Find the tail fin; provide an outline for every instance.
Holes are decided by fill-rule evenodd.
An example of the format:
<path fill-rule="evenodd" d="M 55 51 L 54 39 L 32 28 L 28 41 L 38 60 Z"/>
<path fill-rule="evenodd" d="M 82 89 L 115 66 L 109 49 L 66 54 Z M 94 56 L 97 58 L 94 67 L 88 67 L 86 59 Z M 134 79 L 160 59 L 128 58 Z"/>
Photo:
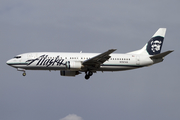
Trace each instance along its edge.
<path fill-rule="evenodd" d="M 159 28 L 157 31 L 152 37 L 149 41 L 147 45 L 147 48 L 146 49 L 149 55 L 155 55 L 160 53 L 161 51 L 161 50 L 163 43 L 166 31 L 166 28 Z"/>
<path fill-rule="evenodd" d="M 161 51 L 161 50 L 163 43 L 166 31 L 166 28 L 159 28 L 156 32 L 148 42 L 142 49 L 128 53 L 129 54 L 135 54 L 150 55 L 155 55 L 160 53 Z"/>

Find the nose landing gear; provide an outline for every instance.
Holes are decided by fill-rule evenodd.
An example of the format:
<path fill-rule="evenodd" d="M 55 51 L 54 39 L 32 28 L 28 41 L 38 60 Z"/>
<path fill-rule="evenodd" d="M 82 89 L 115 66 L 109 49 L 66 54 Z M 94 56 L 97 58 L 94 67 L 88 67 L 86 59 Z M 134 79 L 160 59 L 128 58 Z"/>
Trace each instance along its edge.
<path fill-rule="evenodd" d="M 21 75 L 26 76 L 26 73 L 25 72 Z"/>
<path fill-rule="evenodd" d="M 26 74 L 25 69 L 23 69 L 17 68 L 17 71 L 23 71 L 23 74 L 21 75 L 26 76 Z"/>

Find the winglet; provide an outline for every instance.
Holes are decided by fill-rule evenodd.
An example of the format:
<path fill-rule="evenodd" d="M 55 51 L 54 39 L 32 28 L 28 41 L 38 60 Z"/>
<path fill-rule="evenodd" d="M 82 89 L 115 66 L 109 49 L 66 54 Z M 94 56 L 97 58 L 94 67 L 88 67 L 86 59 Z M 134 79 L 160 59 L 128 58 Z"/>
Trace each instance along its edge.
<path fill-rule="evenodd" d="M 110 54 L 118 49 L 109 49 L 107 52 L 111 53 Z"/>

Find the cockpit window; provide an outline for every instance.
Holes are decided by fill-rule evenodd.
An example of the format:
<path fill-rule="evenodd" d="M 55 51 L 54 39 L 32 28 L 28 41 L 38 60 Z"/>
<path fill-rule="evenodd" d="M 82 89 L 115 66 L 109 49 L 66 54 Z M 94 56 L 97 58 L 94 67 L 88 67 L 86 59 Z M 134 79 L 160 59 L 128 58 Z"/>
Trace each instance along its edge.
<path fill-rule="evenodd" d="M 14 58 L 18 59 L 22 57 L 20 56 L 15 56 Z"/>

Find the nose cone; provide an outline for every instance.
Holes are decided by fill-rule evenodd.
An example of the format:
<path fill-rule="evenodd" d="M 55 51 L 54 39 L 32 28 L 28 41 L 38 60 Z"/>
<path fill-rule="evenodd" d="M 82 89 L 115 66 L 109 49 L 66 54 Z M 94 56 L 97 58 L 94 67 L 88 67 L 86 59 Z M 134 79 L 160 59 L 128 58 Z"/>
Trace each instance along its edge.
<path fill-rule="evenodd" d="M 12 59 L 11 59 L 7 61 L 6 64 L 8 65 L 12 65 Z"/>

